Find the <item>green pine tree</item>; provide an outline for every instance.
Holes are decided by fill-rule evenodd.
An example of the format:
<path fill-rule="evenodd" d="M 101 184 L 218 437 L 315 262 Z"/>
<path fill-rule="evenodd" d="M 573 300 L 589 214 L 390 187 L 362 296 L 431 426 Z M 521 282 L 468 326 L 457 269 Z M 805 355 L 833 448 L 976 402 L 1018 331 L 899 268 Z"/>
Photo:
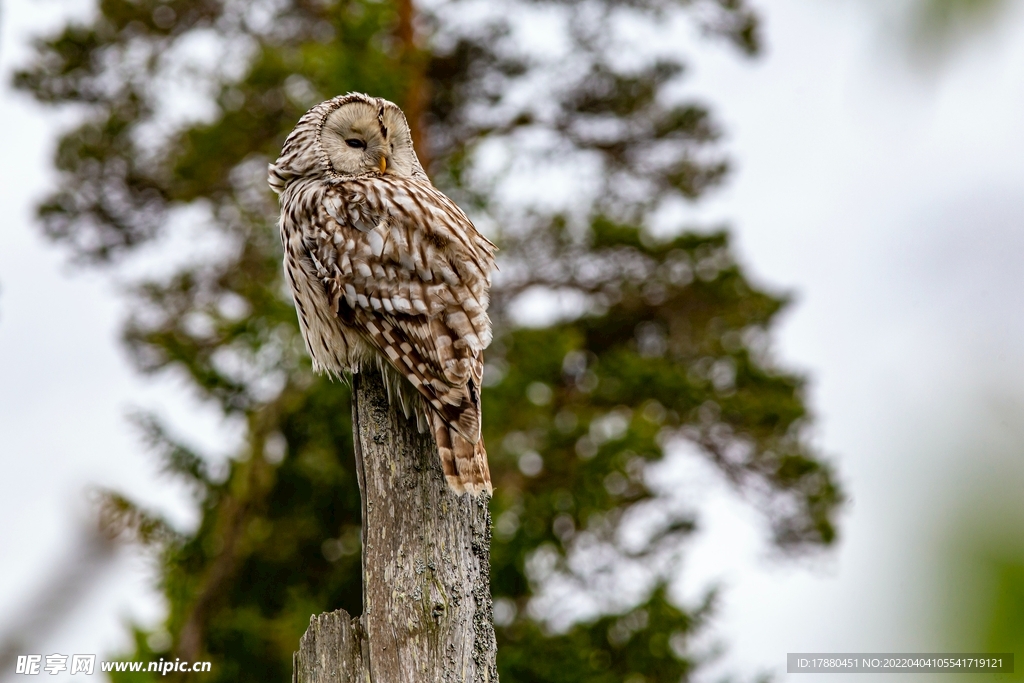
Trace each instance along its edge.
<path fill-rule="evenodd" d="M 108 524 L 155 550 L 169 610 L 163 640 L 138 630 L 133 658 L 212 659 L 208 681 L 283 681 L 290 675 L 291 655 L 313 612 L 360 609 L 359 514 L 347 386 L 312 375 L 282 282 L 275 199 L 266 187 L 265 170 L 299 116 L 318 100 L 355 89 L 391 99 L 408 112 L 420 155 L 434 180 L 490 232 L 502 249 L 492 306 L 497 338 L 488 354 L 483 420 L 495 486 L 492 570 L 503 681 L 679 681 L 697 665 L 686 645 L 714 604 L 675 605 L 667 590 L 696 519 L 649 475 L 674 440 L 690 441 L 768 516 L 776 544 L 791 551 L 827 545 L 835 540 L 834 518 L 842 497 L 830 468 L 806 443 L 803 379 L 776 367 L 768 353 L 768 333 L 787 299 L 754 286 L 732 258 L 727 233 L 678 229 L 673 237 L 653 237 L 654 218 L 720 184 L 729 169 L 717 146 L 718 129 L 706 108 L 679 96 L 684 70 L 679 50 L 640 50 L 621 29 L 628 26 L 655 39 L 694 26 L 752 56 L 758 51 L 757 19 L 742 0 L 539 0 L 522 4 L 441 0 L 416 8 L 407 0 L 97 0 L 94 17 L 38 40 L 34 61 L 15 75 L 16 85 L 52 106 L 78 105 L 82 123 L 62 136 L 55 160 L 60 182 L 38 211 L 44 231 L 79 260 L 101 268 L 199 236 L 217 246 L 138 283 L 128 294 L 133 310 L 125 341 L 142 371 L 183 375 L 198 394 L 247 426 L 245 442 L 222 474 L 149 415 L 138 421 L 169 473 L 191 483 L 202 518 L 197 529 L 182 532 L 115 492 L 103 504 Z M 574 304 L 551 325 L 517 325 L 516 303 L 536 291 L 552 291 Z M 545 610 L 535 596 L 560 588 L 590 607 L 576 620 Z M 572 179 L 564 200 L 549 195 L 547 178 Z M 643 541 L 626 538 L 624 525 L 647 519 Z M 525 38 L 539 28 L 554 37 L 542 47 Z M 150 674 L 117 674 L 118 680 L 152 680 Z"/>

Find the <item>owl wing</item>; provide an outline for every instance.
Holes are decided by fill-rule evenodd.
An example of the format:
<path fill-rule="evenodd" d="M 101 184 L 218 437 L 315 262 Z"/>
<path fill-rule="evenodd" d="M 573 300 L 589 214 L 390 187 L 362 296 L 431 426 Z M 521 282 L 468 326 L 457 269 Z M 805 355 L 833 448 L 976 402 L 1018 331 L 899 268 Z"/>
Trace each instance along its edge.
<path fill-rule="evenodd" d="M 480 436 L 480 390 L 483 367 L 482 351 L 491 341 L 491 324 L 486 312 L 495 246 L 479 233 L 465 214 L 446 196 L 424 180 L 374 175 L 336 180 L 326 187 L 318 207 L 315 233 L 306 237 L 308 250 L 322 275 L 331 305 L 344 323 L 359 330 L 370 345 L 415 387 L 426 401 L 460 436 L 475 445 Z"/>

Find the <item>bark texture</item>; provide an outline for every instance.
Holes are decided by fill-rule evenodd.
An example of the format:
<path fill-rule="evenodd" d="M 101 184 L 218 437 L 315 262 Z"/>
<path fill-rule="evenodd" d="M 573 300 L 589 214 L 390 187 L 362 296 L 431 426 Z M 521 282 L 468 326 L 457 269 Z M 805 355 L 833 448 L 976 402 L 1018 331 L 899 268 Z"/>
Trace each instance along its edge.
<path fill-rule="evenodd" d="M 356 438 L 356 464 L 363 501 L 363 617 L 353 620 L 343 611 L 314 616 L 295 656 L 295 683 L 370 681 L 374 683 L 471 683 L 497 681 L 496 650 L 489 579 L 490 521 L 487 496 L 455 495 L 445 482 L 435 444 L 428 433 L 423 433 L 390 402 L 380 373 L 374 368 L 353 376 L 353 416 Z"/>
<path fill-rule="evenodd" d="M 312 616 L 310 625 L 300 641 L 299 651 L 293 654 L 293 683 L 363 683 L 368 680 L 366 672 L 364 651 L 366 643 L 358 619 L 352 619 L 344 609 Z"/>

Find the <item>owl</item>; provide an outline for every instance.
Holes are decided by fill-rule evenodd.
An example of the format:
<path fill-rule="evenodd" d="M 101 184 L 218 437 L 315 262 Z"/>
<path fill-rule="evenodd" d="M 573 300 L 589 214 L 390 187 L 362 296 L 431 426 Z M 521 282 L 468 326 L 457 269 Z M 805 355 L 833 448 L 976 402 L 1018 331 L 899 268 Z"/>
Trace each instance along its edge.
<path fill-rule="evenodd" d="M 432 185 L 416 156 L 407 119 L 395 103 L 353 92 L 321 103 L 303 115 L 286 140 L 279 158 L 269 166 L 269 185 L 279 195 L 281 210 L 279 225 L 284 253 L 284 270 L 295 304 L 306 346 L 316 371 L 340 376 L 374 362 L 384 373 L 392 398 L 401 401 L 407 415 L 414 412 L 422 428 L 429 428 L 436 442 L 446 480 L 455 493 L 492 491 L 481 429 L 481 389 L 484 350 L 492 339 L 491 325 L 487 310 L 495 249 L 454 202 Z"/>

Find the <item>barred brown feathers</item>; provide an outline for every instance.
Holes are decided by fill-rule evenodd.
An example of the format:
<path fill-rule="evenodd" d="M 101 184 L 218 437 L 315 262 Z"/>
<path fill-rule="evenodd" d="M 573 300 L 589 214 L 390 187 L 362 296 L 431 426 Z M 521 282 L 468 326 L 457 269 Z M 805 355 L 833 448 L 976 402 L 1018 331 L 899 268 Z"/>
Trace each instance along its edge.
<path fill-rule="evenodd" d="M 354 93 L 323 102 L 304 115 L 285 143 L 280 158 L 269 168 L 269 183 L 281 199 L 280 231 L 284 248 L 284 270 L 294 298 L 304 339 L 316 370 L 336 374 L 359 371 L 362 364 L 373 360 L 407 380 L 413 391 L 402 392 L 400 400 L 411 401 L 437 442 L 443 471 L 453 491 L 492 491 L 481 431 L 480 391 L 483 371 L 483 351 L 492 339 L 487 307 L 495 246 L 479 233 L 459 207 L 431 184 L 415 155 L 406 119 L 396 104 Z"/>

